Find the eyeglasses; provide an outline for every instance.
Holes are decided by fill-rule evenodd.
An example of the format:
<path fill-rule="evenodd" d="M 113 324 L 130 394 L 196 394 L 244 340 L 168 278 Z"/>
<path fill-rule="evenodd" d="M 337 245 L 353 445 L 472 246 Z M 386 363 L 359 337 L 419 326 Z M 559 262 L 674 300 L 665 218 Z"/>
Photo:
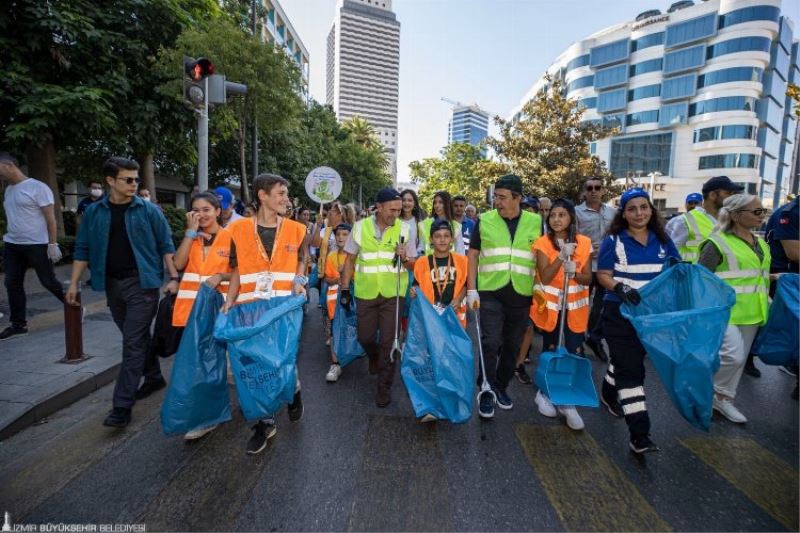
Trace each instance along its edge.
<path fill-rule="evenodd" d="M 766 214 L 770 211 L 769 210 L 765 208 L 758 208 L 753 210 L 741 209 L 737 211 L 742 212 L 750 212 L 754 214 L 756 216 L 761 216 Z"/>
<path fill-rule="evenodd" d="M 602 185 L 593 185 L 595 186 L 590 185 L 586 185 L 585 188 L 586 191 L 600 191 L 604 188 L 603 187 Z"/>
<path fill-rule="evenodd" d="M 121 178 L 119 177 L 115 179 L 121 179 L 125 181 L 125 183 L 129 185 L 134 184 L 138 184 L 141 182 L 140 178 L 136 177 L 127 177 Z"/>

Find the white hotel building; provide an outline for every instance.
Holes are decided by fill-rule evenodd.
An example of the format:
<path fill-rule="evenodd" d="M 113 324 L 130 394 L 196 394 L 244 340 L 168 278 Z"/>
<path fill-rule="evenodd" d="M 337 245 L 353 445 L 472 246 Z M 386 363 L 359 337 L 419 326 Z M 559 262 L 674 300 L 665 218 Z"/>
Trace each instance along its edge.
<path fill-rule="evenodd" d="M 712 176 L 725 175 L 746 186 L 747 191 L 761 196 L 766 207 L 780 206 L 790 189 L 790 170 L 798 149 L 793 103 L 785 94 L 788 82 L 799 83 L 798 44 L 793 38 L 794 23 L 781 11 L 781 0 L 686 0 L 673 3 L 664 13 L 656 9 L 641 13 L 635 19 L 600 31 L 568 47 L 546 71 L 564 81 L 567 97 L 578 100 L 586 109 L 583 119 L 597 121 L 620 128 L 617 135 L 592 143 L 590 150 L 606 162 L 621 184 L 640 184 L 648 189 L 652 179 L 656 206 L 668 212 L 682 210 L 686 194 L 700 192 L 702 183 Z M 511 116 L 517 119 L 522 105 L 546 85 L 543 77 L 535 84 Z"/>

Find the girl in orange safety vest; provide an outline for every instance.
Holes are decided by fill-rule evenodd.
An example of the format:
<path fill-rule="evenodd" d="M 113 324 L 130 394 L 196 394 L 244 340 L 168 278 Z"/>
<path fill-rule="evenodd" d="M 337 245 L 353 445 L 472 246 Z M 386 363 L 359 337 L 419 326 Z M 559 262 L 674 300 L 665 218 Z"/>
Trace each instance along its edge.
<path fill-rule="evenodd" d="M 562 309 L 566 307 L 565 347 L 569 353 L 582 353 L 583 334 L 587 328 L 589 312 L 589 297 L 588 286 L 592 280 L 591 261 L 592 242 L 588 237 L 575 234 L 576 218 L 574 205 L 566 199 L 557 199 L 553 203 L 545 225 L 546 233 L 532 244 L 532 250 L 536 257 L 536 281 L 530 315 L 534 323 L 543 333 L 543 351 L 552 351 L 558 345 L 559 329 L 559 317 L 563 317 Z M 567 425 L 574 430 L 584 429 L 583 421 L 573 406 L 554 406 L 543 392 L 538 390 L 535 401 L 540 413 L 548 417 L 556 417 L 560 412 L 566 419 Z M 565 274 L 570 280 L 565 298 L 563 294 Z M 576 242 L 568 242 L 573 234 Z"/>
<path fill-rule="evenodd" d="M 341 274 L 343 270 L 347 254 L 343 250 L 352 228 L 349 224 L 341 223 L 334 228 L 334 234 L 336 242 L 336 250 L 327 254 L 324 273 L 325 281 L 327 285 L 326 298 L 326 314 L 323 321 L 327 338 L 327 345 L 330 346 L 331 365 L 326 375 L 326 382 L 336 382 L 342 371 L 337 359 L 332 340 L 331 324 L 335 315 Z"/>
<path fill-rule="evenodd" d="M 173 311 L 172 324 L 176 327 L 185 327 L 201 283 L 205 284 L 220 291 L 224 297 L 227 292 L 231 269 L 229 263 L 229 255 L 231 238 L 229 232 L 220 226 L 219 221 L 221 209 L 220 203 L 216 195 L 206 191 L 193 196 L 191 200 L 191 210 L 186 214 L 187 222 L 185 235 L 174 256 L 174 262 L 177 269 L 183 271 Z"/>

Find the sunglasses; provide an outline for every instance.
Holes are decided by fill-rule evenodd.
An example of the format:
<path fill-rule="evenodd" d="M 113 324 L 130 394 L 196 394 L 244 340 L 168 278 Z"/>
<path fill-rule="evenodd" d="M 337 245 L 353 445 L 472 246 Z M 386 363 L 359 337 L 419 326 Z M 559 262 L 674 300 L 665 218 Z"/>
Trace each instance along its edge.
<path fill-rule="evenodd" d="M 591 186 L 593 185 L 587 185 L 585 188 L 586 191 L 600 191 L 604 188 L 603 187 L 602 185 L 597 185 Z"/>
<path fill-rule="evenodd" d="M 737 211 L 744 212 L 750 212 L 754 214 L 756 216 L 761 216 L 766 214 L 770 211 L 769 210 L 765 208 L 758 208 L 753 210 L 741 209 Z"/>
<path fill-rule="evenodd" d="M 136 177 L 132 177 L 120 178 L 119 177 L 115 179 L 121 179 L 125 181 L 125 183 L 129 185 L 134 184 L 138 184 L 141 182 L 140 178 Z"/>

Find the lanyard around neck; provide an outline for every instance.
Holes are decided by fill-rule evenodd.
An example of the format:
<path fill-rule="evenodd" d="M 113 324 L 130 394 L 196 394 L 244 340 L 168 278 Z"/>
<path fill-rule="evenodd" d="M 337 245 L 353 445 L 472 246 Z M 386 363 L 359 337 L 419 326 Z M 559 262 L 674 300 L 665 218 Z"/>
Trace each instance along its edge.
<path fill-rule="evenodd" d="M 254 217 L 254 230 L 255 238 L 259 252 L 263 259 L 268 263 L 270 272 L 272 269 L 272 258 L 274 257 L 275 249 L 279 240 L 279 237 L 282 226 L 283 218 L 278 215 L 274 239 L 272 246 L 271 252 L 268 256 L 264 247 L 258 232 L 258 221 L 256 217 Z"/>
<path fill-rule="evenodd" d="M 433 280 L 436 286 L 438 293 L 441 299 L 447 286 L 450 277 L 452 261 L 452 252 L 448 256 L 448 260 L 444 276 L 440 276 L 440 269 L 437 262 L 437 258 L 432 255 L 434 273 Z"/>

